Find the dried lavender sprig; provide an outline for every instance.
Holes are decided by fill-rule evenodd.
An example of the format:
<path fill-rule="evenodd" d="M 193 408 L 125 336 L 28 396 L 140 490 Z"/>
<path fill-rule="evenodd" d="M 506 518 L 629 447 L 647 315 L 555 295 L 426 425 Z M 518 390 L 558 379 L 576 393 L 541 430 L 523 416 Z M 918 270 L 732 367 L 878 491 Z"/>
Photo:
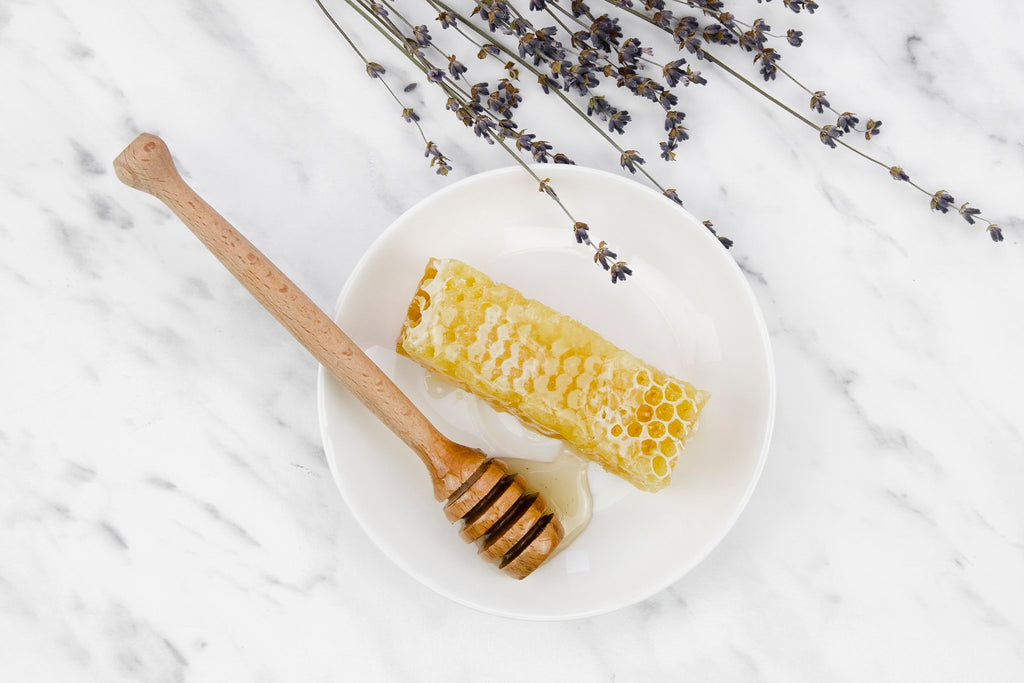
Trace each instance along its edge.
<path fill-rule="evenodd" d="M 623 42 L 624 47 L 619 49 L 619 65 L 615 64 L 607 53 L 602 52 L 600 58 L 608 71 L 617 71 L 622 80 L 617 84 L 624 86 L 635 96 L 649 99 L 661 105 L 666 111 L 665 127 L 668 139 L 660 144 L 662 151 L 660 156 L 667 161 L 674 161 L 678 141 L 688 139 L 687 128 L 680 123 L 686 114 L 673 109 L 678 100 L 670 90 L 681 81 L 685 87 L 691 83 L 705 84 L 706 80 L 701 77 L 699 71 L 693 71 L 688 65 L 685 73 L 680 70 L 686 60 L 678 60 L 668 63 L 660 63 L 647 56 L 652 50 L 643 47 L 638 39 L 627 38 Z M 665 78 L 668 88 L 649 78 L 642 78 L 627 67 L 635 65 L 642 69 L 645 64 L 657 67 Z M 615 128 L 616 132 L 622 132 L 617 116 L 624 115 L 622 122 L 629 121 L 628 112 L 616 110 L 614 114 L 601 114 L 601 119 L 609 121 L 609 129 Z M 576 15 L 555 3 L 555 6 L 560 12 L 584 31 L 592 29 Z M 543 9 L 570 35 L 576 35 L 551 11 L 551 5 L 544 3 Z M 635 56 L 635 63 L 623 58 L 625 50 L 631 50 Z M 682 205 L 677 195 L 661 188 L 663 193 Z M 731 245 L 731 241 L 723 240 L 724 244 Z M 588 106 L 587 114 L 591 114 L 591 106 Z M 604 95 L 595 96 L 603 101 Z M 626 76 L 632 72 L 633 78 Z"/>
<path fill-rule="evenodd" d="M 445 78 L 444 71 L 438 68 L 426 59 L 418 50 L 424 46 L 422 42 L 429 42 L 429 36 L 424 39 L 408 38 L 396 24 L 377 13 L 367 14 L 366 0 L 345 0 L 351 6 L 388 38 L 390 42 L 427 76 L 428 80 L 432 82 L 437 82 Z M 449 80 L 448 87 L 455 89 L 464 97 L 470 96 L 460 85 Z M 403 22 L 413 28 L 420 28 L 414 26 L 403 18 Z M 437 50 L 443 55 L 443 51 Z"/>
<path fill-rule="evenodd" d="M 859 118 L 850 112 L 841 113 L 829 103 L 823 91 L 813 91 L 788 71 L 773 61 L 771 71 L 781 73 L 811 96 L 810 107 L 820 113 L 827 109 L 838 116 L 836 125 L 827 125 L 820 128 L 819 135 L 822 142 L 834 148 L 838 143 L 870 161 L 888 170 L 893 179 L 907 182 L 916 189 L 929 197 L 931 210 L 947 213 L 955 207 L 955 200 L 945 189 L 932 193 L 911 180 L 901 167 L 894 165 L 890 166 L 854 147 L 840 138 L 845 133 L 855 130 L 864 134 L 865 140 L 871 140 L 879 131 L 881 121 L 869 119 L 864 129 L 858 128 Z M 980 210 L 965 203 L 958 208 L 958 213 L 968 224 L 985 223 L 991 239 L 996 242 L 1004 241 L 1002 232 L 998 225 L 982 216 Z M 784 4 L 798 14 L 803 8 L 813 13 L 818 6 L 813 1 L 784 0 Z M 760 35 L 770 35 L 770 27 L 763 23 L 752 25 L 736 20 Z M 792 46 L 799 47 L 802 42 L 802 32 L 789 30 L 786 37 Z M 692 7 L 700 3 L 689 0 L 676 0 Z M 740 34 L 740 44 L 751 50 L 748 40 L 745 44 Z M 737 33 L 728 21 L 722 23 Z M 761 89 L 748 82 L 756 90 L 765 94 Z M 789 107 L 782 107 L 794 114 Z"/>
<path fill-rule="evenodd" d="M 315 0 L 317 5 L 359 58 L 363 61 L 367 72 L 370 77 L 380 81 L 385 89 L 402 109 L 403 118 L 415 126 L 425 145 L 425 156 L 429 158 L 431 167 L 436 167 L 436 173 L 443 176 L 448 174 L 452 169 L 450 159 L 442 153 L 436 144 L 428 138 L 419 122 L 420 120 L 412 108 L 407 106 L 383 77 L 385 72 L 384 67 L 367 59 L 348 35 L 322 3 L 321 0 Z"/>
<path fill-rule="evenodd" d="M 593 261 L 610 273 L 612 283 L 625 280 L 633 272 L 626 261 L 618 259 L 618 255 L 603 240 L 596 244 L 591 239 L 589 232 L 589 225 L 576 219 L 559 197 L 551 185 L 550 178 L 541 179 L 537 173 L 517 155 L 508 146 L 504 139 L 496 136 L 496 141 L 508 151 L 516 160 L 538 183 L 538 190 L 548 195 L 561 209 L 573 223 L 572 230 L 577 243 L 589 246 L 594 250 Z"/>
<path fill-rule="evenodd" d="M 620 152 L 620 165 L 630 170 L 636 169 L 642 160 L 636 150 L 624 150 L 606 135 L 594 122 L 589 119 L 590 110 L 588 106 L 587 116 L 560 92 L 556 91 L 563 100 L 571 107 Z M 677 144 L 676 140 L 684 140 L 688 137 L 683 126 L 679 122 L 685 115 L 679 112 L 670 111 L 666 119 L 666 130 L 669 130 L 669 143 L 661 143 L 663 151 L 662 156 L 668 160 L 674 157 L 673 150 Z M 589 27 L 575 15 L 582 10 L 582 14 L 594 19 L 585 5 L 574 3 L 572 16 L 556 4 L 562 13 L 581 26 L 585 30 L 593 31 L 593 26 Z M 673 188 L 665 189 L 643 167 L 639 167 L 642 173 L 648 177 L 654 186 L 661 190 L 664 195 L 681 206 L 682 202 Z M 684 85 L 691 83 L 704 83 L 698 72 L 692 72 L 688 66 L 686 74 L 680 74 L 680 79 L 685 78 Z M 704 223 L 726 248 L 732 247 L 733 242 L 729 238 L 718 235 L 708 220 Z M 610 68 L 616 68 L 605 54 L 604 58 Z M 609 120 L 609 130 L 615 122 Z M 668 65 L 661 65 L 664 72 Z M 546 83 L 547 78 L 542 76 L 542 81 Z M 640 95 L 641 93 L 637 91 L 633 94 Z M 510 50 L 506 49 L 507 53 L 512 54 Z M 607 14 L 601 17 L 606 18 Z"/>
<path fill-rule="evenodd" d="M 594 262 L 601 266 L 610 274 L 612 283 L 625 280 L 633 272 L 626 261 L 618 259 L 618 255 L 603 240 L 596 244 L 592 240 L 589 233 L 589 225 L 577 219 L 557 194 L 552 186 L 549 178 L 541 179 L 531 166 L 524 161 L 508 144 L 504 136 L 495 130 L 488 129 L 487 133 L 498 144 L 532 177 L 538 182 L 538 189 L 552 199 L 572 223 L 572 230 L 577 243 L 589 246 L 594 250 Z"/>
<path fill-rule="evenodd" d="M 456 18 L 462 19 L 462 23 L 470 26 L 470 28 L 487 38 L 490 38 L 464 17 L 460 15 L 446 5 L 428 0 L 429 4 L 436 9 L 443 9 L 442 16 L 449 17 L 452 19 L 446 19 L 449 23 Z M 637 164 L 641 163 L 641 159 L 635 150 L 624 150 L 620 147 L 616 145 L 617 150 L 620 155 L 620 160 L 624 167 L 635 169 Z M 506 46 L 500 45 L 501 51 L 527 68 L 539 78 L 545 80 L 547 77 L 534 68 L 517 54 Z M 518 12 L 513 6 L 508 6 L 510 11 L 515 17 L 511 22 L 522 21 L 524 26 L 532 27 Z M 570 106 L 574 106 L 572 102 L 559 92 L 559 95 L 563 97 Z M 492 41 L 488 47 L 497 47 Z M 484 7 L 482 3 L 478 2 L 477 7 Z M 466 34 L 460 28 L 460 32 L 464 37 Z M 491 55 L 496 57 L 493 51 L 489 51 Z M 600 128 L 595 128 L 600 132 Z M 656 182 L 651 178 L 652 182 Z"/>
<path fill-rule="evenodd" d="M 558 88 L 553 88 L 549 90 L 555 93 L 564 103 L 585 121 L 607 142 L 619 153 L 621 165 L 634 173 L 639 170 L 660 190 L 664 193 L 666 189 L 642 167 L 643 161 L 637 150 L 627 150 L 620 145 L 612 138 L 574 102 Z M 500 42 L 490 41 L 504 53 L 521 65 L 544 83 L 549 80 L 547 76 L 519 56 L 518 52 L 511 49 Z M 432 4 L 436 5 L 457 16 L 461 16 L 458 12 L 441 0 L 430 0 Z M 486 33 L 476 25 L 464 19 L 465 23 L 473 30 L 486 37 Z"/>
<path fill-rule="evenodd" d="M 820 127 L 809 119 L 772 96 L 753 82 L 737 72 L 719 59 L 705 52 L 705 58 L 721 68 L 803 122 L 819 131 L 819 136 L 824 144 L 834 148 L 839 144 L 867 160 L 887 170 L 893 179 L 905 182 L 925 195 L 929 197 L 931 210 L 946 213 L 954 206 L 955 200 L 944 190 L 933 193 L 910 179 L 899 165 L 887 164 L 855 147 L 842 139 L 843 130 L 836 126 L 828 125 Z M 958 213 L 970 224 L 980 221 L 987 224 L 987 231 L 994 242 L 1003 242 L 1002 232 L 998 225 L 982 216 L 980 211 L 964 203 Z"/>
<path fill-rule="evenodd" d="M 790 72 L 779 64 L 779 53 L 766 45 L 766 37 L 785 38 L 791 46 L 798 47 L 803 43 L 802 32 L 790 29 L 785 36 L 771 33 L 771 28 L 761 17 L 750 23 L 739 19 L 729 12 L 719 11 L 725 3 L 702 2 L 698 0 L 673 0 L 677 3 L 693 9 L 700 9 L 706 16 L 710 16 L 720 22 L 704 28 L 703 34 L 705 41 L 727 46 L 736 45 L 750 52 L 756 52 L 754 62 L 761 62 L 761 74 L 766 81 L 773 80 L 779 72 L 811 96 L 811 108 L 820 113 L 827 109 L 837 116 L 837 123 L 846 133 L 855 130 L 864 134 L 867 141 L 877 134 L 881 122 L 870 118 L 866 128 L 858 128 L 860 118 L 850 112 L 840 112 L 828 102 L 823 91 L 813 91 Z M 786 0 L 785 5 L 797 14 L 806 9 L 813 14 L 817 4 L 793 0 Z M 736 26 L 747 27 L 747 32 L 740 32 Z M 716 31 L 708 35 L 713 27 Z"/>
<path fill-rule="evenodd" d="M 560 91 L 556 91 L 571 108 L 579 115 L 591 125 L 620 152 L 620 157 L 624 167 L 630 167 L 636 160 L 636 152 L 633 150 L 624 150 L 600 130 L 575 104 L 563 95 Z M 649 174 L 644 171 L 645 175 L 649 177 L 653 184 L 661 190 L 664 195 L 674 201 L 678 204 L 683 205 L 674 189 L 665 189 Z M 726 237 L 717 235 L 717 234 L 710 221 L 703 221 L 709 231 L 716 235 L 720 242 L 727 248 L 732 246 L 732 240 Z M 567 26 L 551 13 L 549 8 L 542 4 L 541 9 L 547 9 L 548 12 L 565 31 L 571 35 Z M 527 63 L 522 60 L 519 60 L 523 65 L 541 78 L 542 82 L 546 81 L 546 77 L 540 74 Z M 681 131 L 686 131 L 680 124 L 673 124 L 672 129 L 673 133 L 677 134 Z M 576 16 L 569 17 L 580 24 L 584 28 L 588 28 Z M 505 53 L 515 58 L 518 58 L 510 49 L 504 48 Z M 691 80 L 694 82 L 704 82 L 699 77 L 699 72 Z M 444 6 L 436 0 L 429 0 L 431 4 Z M 606 56 L 604 58 L 610 67 L 615 67 Z M 664 71 L 667 65 L 660 65 Z M 680 120 L 683 115 L 676 112 L 669 112 L 679 114 Z M 564 8 L 559 7 L 560 11 L 565 12 Z M 478 30 L 475 26 L 471 26 L 474 30 Z M 685 132 L 682 133 L 685 140 Z"/>
<path fill-rule="evenodd" d="M 557 194 L 548 178 L 541 179 L 531 166 L 524 161 L 508 144 L 503 134 L 498 130 L 487 128 L 486 133 L 494 142 L 498 144 L 524 169 L 538 182 L 538 189 L 552 199 L 572 223 L 573 234 L 578 244 L 584 244 L 594 249 L 594 261 L 610 273 L 612 283 L 625 280 L 632 272 L 626 261 L 618 260 L 618 256 L 603 240 L 596 244 L 590 238 L 589 225 L 575 217 Z M 459 93 L 444 83 L 439 83 L 449 96 L 458 98 Z M 461 103 L 464 107 L 468 103 L 462 99 Z"/>
<path fill-rule="evenodd" d="M 478 110 L 471 105 L 469 100 L 474 99 L 474 95 L 466 90 L 457 82 L 464 70 L 454 70 L 450 68 L 451 77 L 433 64 L 420 52 L 420 48 L 430 43 L 429 34 L 424 30 L 421 35 L 410 40 L 394 22 L 384 22 L 387 31 L 391 32 L 396 39 L 400 39 L 404 49 L 397 43 L 393 42 L 427 77 L 428 81 L 442 86 L 446 94 L 457 101 L 460 110 L 465 110 L 467 118 L 471 109 L 477 116 L 476 133 L 493 144 L 491 138 L 485 134 L 493 128 L 508 132 L 512 127 L 502 125 L 504 121 L 496 117 L 489 111 L 482 108 Z M 425 27 L 416 27 L 402 18 L 405 24 L 415 29 L 425 29 Z M 352 2 L 365 2 L 365 0 L 348 0 Z M 443 51 L 438 50 L 439 54 L 446 55 Z"/>
<path fill-rule="evenodd" d="M 540 190 L 553 200 L 573 223 L 573 233 L 578 243 L 590 246 L 594 251 L 594 261 L 610 273 L 613 283 L 624 280 L 633 273 L 627 262 L 617 259 L 617 255 L 604 241 L 594 244 L 589 235 L 589 225 L 576 219 L 561 200 L 550 184 L 550 179 L 542 179 L 508 145 L 503 134 L 489 127 L 484 129 L 491 140 L 501 146 L 538 182 Z M 468 93 L 445 77 L 436 81 L 450 97 L 454 98 L 463 106 L 467 106 Z M 424 59 L 416 59 L 417 54 L 407 46 L 402 50 L 425 74 L 431 71 L 430 64 Z M 394 34 L 402 35 L 401 31 L 393 22 L 387 21 L 385 26 Z M 399 43 L 392 41 L 395 46 L 401 48 Z M 404 22 L 411 27 L 412 23 Z M 492 116 L 485 112 L 486 117 Z"/>
<path fill-rule="evenodd" d="M 820 126 L 771 95 L 755 83 L 733 69 L 703 48 L 698 46 L 696 53 L 698 58 L 702 58 L 723 69 L 727 73 L 750 87 L 767 99 L 800 120 L 818 131 L 820 140 L 825 144 L 833 148 L 840 145 L 854 152 L 865 159 L 888 170 L 892 178 L 905 182 L 929 197 L 931 210 L 947 214 L 951 208 L 955 208 L 955 199 L 944 190 L 932 193 L 911 180 L 901 167 L 884 163 L 841 139 L 845 129 L 850 129 L 849 121 L 845 126 L 843 120 L 853 116 L 847 113 L 841 114 L 836 125 Z M 979 210 L 966 203 L 960 206 L 959 215 L 972 225 L 979 221 L 987 224 L 987 231 L 994 242 L 1004 241 L 1002 232 L 998 225 L 982 216 Z M 668 30 L 653 21 L 646 15 L 627 6 L 623 7 L 615 0 L 604 0 L 664 30 Z M 877 133 L 881 121 L 869 120 L 864 136 L 870 141 L 872 135 Z M 799 3 L 799 7 L 812 11 L 818 7 L 813 3 Z M 824 100 L 824 93 L 820 92 L 812 93 L 812 109 L 815 105 L 815 97 Z M 692 0 L 678 0 L 692 7 Z M 796 6 L 793 0 L 787 0 L 787 6 Z M 827 106 L 827 101 L 818 103 L 822 106 Z"/>
<path fill-rule="evenodd" d="M 674 189 L 662 186 L 643 166 L 644 160 L 637 150 L 625 149 L 612 138 L 577 105 L 559 89 L 553 87 L 553 92 L 571 109 L 619 153 L 621 166 L 634 174 L 638 169 L 664 195 L 678 204 L 683 204 Z M 544 85 L 549 78 L 519 56 L 517 52 L 496 41 L 490 43 L 495 45 L 504 53 L 535 75 Z M 462 19 L 472 30 L 485 37 L 490 38 L 483 30 L 465 18 L 442 0 L 428 0 L 430 4 Z M 714 229 L 708 225 L 709 230 L 715 235 L 726 248 L 732 247 L 732 240 L 723 236 L 718 236 Z"/>

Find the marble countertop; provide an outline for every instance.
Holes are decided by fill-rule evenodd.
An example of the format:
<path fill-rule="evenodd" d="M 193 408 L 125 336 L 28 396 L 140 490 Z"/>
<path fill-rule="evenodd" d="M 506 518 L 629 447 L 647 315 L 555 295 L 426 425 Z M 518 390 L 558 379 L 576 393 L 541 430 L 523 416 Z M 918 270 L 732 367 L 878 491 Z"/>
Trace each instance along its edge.
<path fill-rule="evenodd" d="M 637 116 L 635 134 L 653 172 L 677 189 L 687 208 L 736 242 L 731 250 L 761 305 L 773 345 L 778 385 L 777 419 L 768 461 L 756 491 L 733 530 L 706 560 L 679 581 L 639 604 L 587 619 L 533 623 L 480 613 L 435 594 L 394 566 L 364 534 L 332 482 L 319 435 L 315 364 L 155 200 L 118 184 L 109 162 L 138 132 L 149 131 L 167 140 L 188 180 L 328 310 L 361 256 L 386 226 L 414 203 L 461 178 L 512 163 L 500 149 L 483 144 L 439 106 L 426 83 L 407 95 L 455 169 L 443 179 L 423 159 L 423 142 L 314 3 L 16 1 L 0 3 L 0 350 L 0 679 L 12 681 L 410 681 L 477 680 L 607 681 L 1018 681 L 1024 679 L 1024 369 L 1023 136 L 1024 8 L 1008 2 L 825 0 L 813 16 L 747 0 L 728 3 L 737 16 L 804 30 L 804 46 L 784 51 L 783 66 L 827 93 L 834 106 L 885 121 L 870 150 L 904 168 L 916 182 L 982 208 L 1004 231 L 1000 245 L 956 215 L 932 213 L 926 197 L 845 149 L 829 150 L 805 125 L 705 62 L 706 89 L 684 91 L 689 133 L 673 165 L 657 159 L 660 123 Z M 617 155 L 569 118 L 546 125 L 578 163 L 619 173 Z M 373 60 L 386 63 L 399 86 L 414 76 L 342 2 L 328 3 Z M 767 88 L 807 113 L 807 95 L 782 77 Z M 612 286 L 597 268 L 592 282 L 571 282 L 584 297 Z M 753 77 L 757 69 L 732 48 L 731 63 Z"/>

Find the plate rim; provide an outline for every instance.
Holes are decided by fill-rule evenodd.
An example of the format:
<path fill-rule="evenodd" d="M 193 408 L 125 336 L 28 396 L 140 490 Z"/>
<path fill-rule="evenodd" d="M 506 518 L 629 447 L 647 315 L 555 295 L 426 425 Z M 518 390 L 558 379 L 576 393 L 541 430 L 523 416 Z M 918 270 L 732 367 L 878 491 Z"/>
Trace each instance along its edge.
<path fill-rule="evenodd" d="M 414 566 L 398 558 L 369 531 L 364 512 L 353 505 L 346 494 L 332 453 L 333 448 L 327 427 L 326 383 L 328 374 L 323 365 L 318 365 L 316 386 L 319 429 L 325 458 L 336 489 L 361 530 L 380 552 L 406 574 L 437 594 L 475 611 L 508 618 L 531 621 L 566 621 L 592 617 L 613 612 L 649 599 L 682 579 L 707 559 L 731 532 L 748 506 L 765 468 L 774 432 L 777 407 L 777 388 L 774 352 L 763 312 L 750 283 L 735 259 L 730 257 L 726 261 L 739 283 L 744 297 L 748 300 L 765 358 L 766 411 L 757 460 L 742 495 L 737 498 L 730 515 L 725 519 L 720 532 L 712 537 L 686 562 L 667 574 L 665 579 L 629 597 L 614 601 L 607 601 L 593 608 L 557 614 L 541 614 L 490 607 L 464 597 L 439 585 Z M 511 165 L 475 173 L 426 195 L 398 214 L 374 239 L 357 261 L 338 294 L 330 317 L 336 322 L 352 289 L 373 260 L 372 256 L 383 247 L 391 234 L 399 231 L 408 216 L 469 184 L 486 181 L 495 177 L 527 172 L 521 165 Z M 627 184 L 659 201 L 672 202 L 658 191 L 635 180 L 603 169 L 574 165 L 527 164 L 528 168 L 541 177 L 564 173 L 600 176 L 611 182 Z M 671 208 L 681 213 L 706 240 L 710 240 L 721 248 L 718 238 L 682 205 L 672 203 Z"/>

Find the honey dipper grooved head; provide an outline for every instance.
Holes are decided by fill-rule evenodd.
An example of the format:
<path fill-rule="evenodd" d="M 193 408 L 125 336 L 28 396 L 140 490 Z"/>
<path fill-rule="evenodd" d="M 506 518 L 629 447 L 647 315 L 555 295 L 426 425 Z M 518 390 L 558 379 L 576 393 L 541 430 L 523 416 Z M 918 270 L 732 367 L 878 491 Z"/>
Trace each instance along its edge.
<path fill-rule="evenodd" d="M 491 459 L 484 462 L 449 498 L 445 507 L 445 514 L 451 522 L 462 521 L 463 525 L 460 535 L 467 542 L 477 541 L 480 548 L 479 553 L 482 558 L 498 566 L 505 573 L 518 579 L 525 578 L 547 558 L 562 539 L 564 532 L 556 516 L 548 510 L 546 502 L 538 494 L 528 492 L 526 483 L 521 477 L 509 473 L 503 462 Z"/>

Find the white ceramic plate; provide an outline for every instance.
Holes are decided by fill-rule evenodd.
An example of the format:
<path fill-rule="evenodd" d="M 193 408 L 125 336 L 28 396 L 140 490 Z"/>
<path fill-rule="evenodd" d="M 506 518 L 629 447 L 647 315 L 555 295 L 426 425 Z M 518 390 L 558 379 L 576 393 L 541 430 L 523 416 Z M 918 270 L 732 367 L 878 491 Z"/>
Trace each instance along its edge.
<path fill-rule="evenodd" d="M 615 286 L 592 259 L 592 251 L 575 243 L 568 219 L 528 173 L 517 167 L 477 175 L 454 184 L 414 206 L 390 226 L 363 257 L 340 295 L 335 317 L 342 328 L 379 363 L 448 437 L 498 456 L 528 456 L 544 449 L 543 441 L 507 421 L 488 419 L 471 395 L 427 391 L 424 372 L 392 351 L 408 305 L 429 256 L 458 258 L 577 319 L 653 365 L 711 392 L 698 432 L 682 454 L 670 486 L 656 494 L 642 493 L 593 467 L 594 515 L 588 527 L 574 542 L 521 582 L 510 579 L 476 557 L 475 547 L 462 542 L 432 496 L 427 473 L 415 455 L 321 369 L 319 387 L 321 429 L 329 465 L 344 498 L 364 529 L 386 555 L 419 581 L 452 600 L 489 613 L 528 619 L 566 619 L 594 615 L 639 602 L 680 579 L 717 545 L 732 526 L 752 493 L 766 457 L 774 416 L 775 386 L 769 339 L 756 301 L 736 262 L 701 223 L 672 202 L 637 182 L 604 172 L 573 166 L 537 166 L 575 216 L 589 224 L 594 240 L 606 240 L 632 267 L 635 275 Z"/>

